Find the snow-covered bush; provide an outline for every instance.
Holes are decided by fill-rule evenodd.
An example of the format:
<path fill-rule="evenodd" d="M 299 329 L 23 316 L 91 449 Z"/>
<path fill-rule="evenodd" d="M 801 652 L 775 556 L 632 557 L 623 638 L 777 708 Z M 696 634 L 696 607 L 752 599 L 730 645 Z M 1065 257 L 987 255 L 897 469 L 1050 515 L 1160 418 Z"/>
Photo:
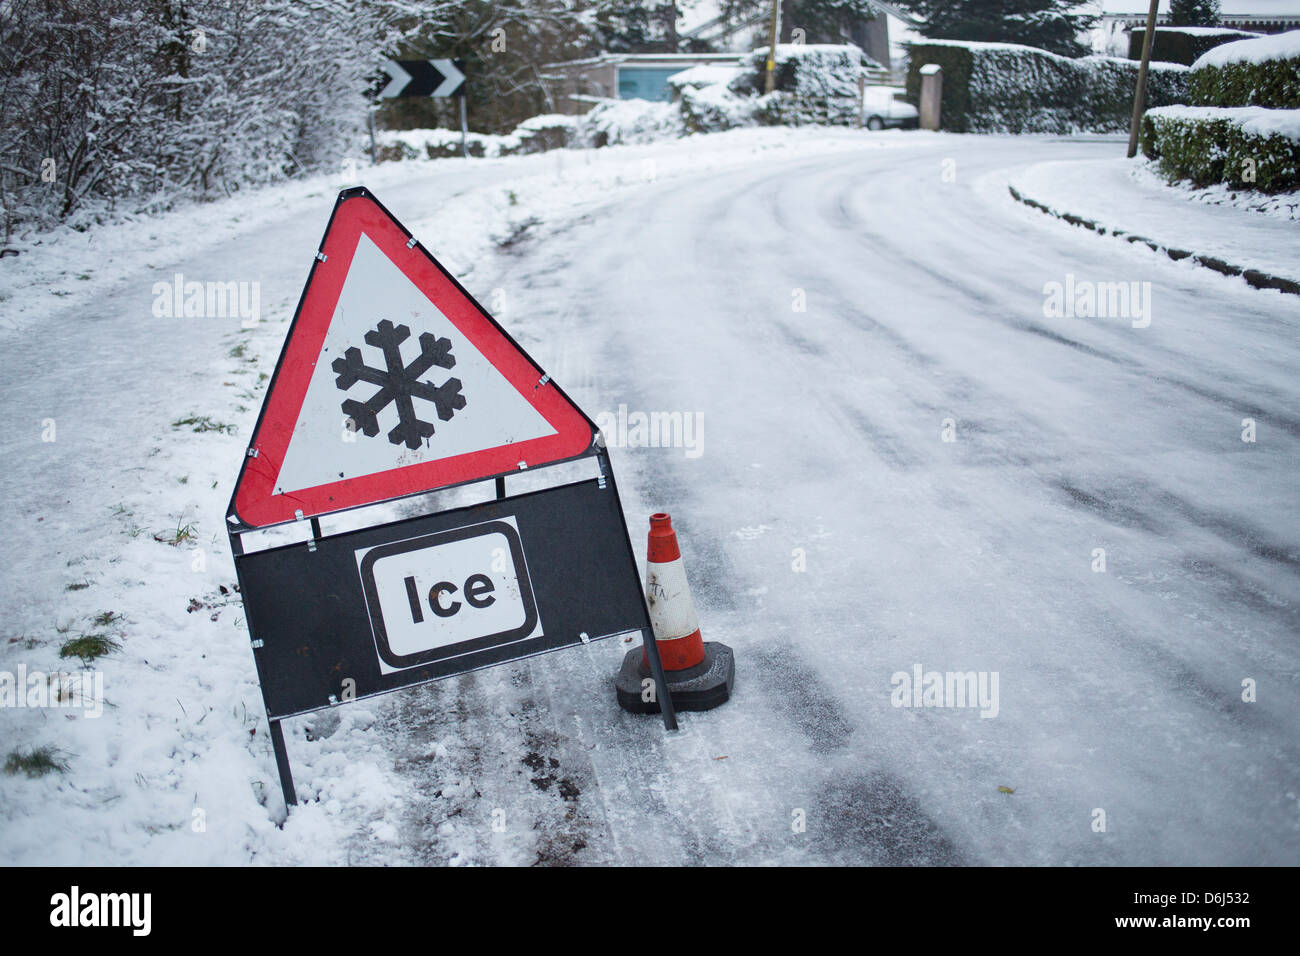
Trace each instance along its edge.
<path fill-rule="evenodd" d="M 560 114 L 545 114 L 529 118 L 520 123 L 510 135 L 516 142 L 516 146 L 503 148 L 502 153 L 536 153 L 566 147 L 573 141 L 577 117 Z"/>
<path fill-rule="evenodd" d="M 1238 40 L 1251 38 L 1259 35 L 1230 28 L 1184 26 L 1180 27 L 1158 27 L 1154 32 L 1151 61 L 1170 62 L 1190 66 L 1204 53 L 1220 45 Z M 1132 30 L 1129 36 L 1129 60 L 1140 60 L 1145 30 Z"/>
<path fill-rule="evenodd" d="M 319 0 L 311 4 L 282 0 L 6 0 L 0 3 L 0 203 L 4 209 L 6 234 L 23 224 L 46 225 L 61 219 L 77 224 L 116 213 L 160 209 L 180 198 L 206 198 L 336 163 L 367 117 L 365 93 L 381 53 L 403 36 L 396 22 L 410 12 L 407 0 Z"/>
<path fill-rule="evenodd" d="M 687 88 L 683 89 L 678 105 L 682 122 L 686 131 L 693 133 L 720 132 L 739 127 L 753 125 L 760 98 L 752 96 L 741 96 L 731 91 L 726 84 L 718 83 L 697 89 Z"/>
<path fill-rule="evenodd" d="M 1202 55 L 1193 65 L 1189 80 L 1189 100 L 1193 105 L 1216 106 L 1240 106 L 1253 105 L 1284 109 L 1300 108 L 1300 30 L 1243 40 L 1219 46 Z"/>
<path fill-rule="evenodd" d="M 672 92 L 675 100 L 687 89 L 700 89 L 717 84 L 728 84 L 737 78 L 740 69 L 733 65 L 700 64 L 672 75 L 666 81 Z"/>
<path fill-rule="evenodd" d="M 1126 59 L 1098 55 L 1072 59 L 1035 48 L 1012 44 L 932 40 L 912 45 L 906 91 L 911 102 L 919 102 L 921 66 L 932 63 L 943 67 L 941 129 L 958 132 L 1060 133 L 1089 132 L 1118 132 L 1128 129 L 1139 64 Z M 1184 101 L 1188 68 L 1178 64 L 1152 63 L 1148 75 L 1147 102 L 1155 107 Z"/>
<path fill-rule="evenodd" d="M 436 129 L 389 130 L 376 132 L 376 157 L 380 162 L 405 160 L 450 158 L 462 156 L 461 135 L 460 130 Z M 513 148 L 518 145 L 512 137 L 478 133 L 470 131 L 465 138 L 465 149 L 471 157 L 495 157 L 502 154 L 503 145 Z M 368 140 L 363 137 L 361 152 L 367 148 Z"/>
<path fill-rule="evenodd" d="M 680 136 L 683 131 L 682 113 L 676 104 L 636 99 L 622 100 L 603 100 L 586 114 L 578 118 L 574 131 L 574 146 L 599 147 L 623 144 L 641 144 Z"/>
<path fill-rule="evenodd" d="M 855 45 L 807 44 L 783 44 L 776 47 L 775 66 L 775 92 L 756 104 L 755 115 L 759 122 L 772 125 L 856 124 L 858 115 L 858 82 L 864 71 L 880 67 Z M 729 85 L 730 91 L 745 96 L 758 97 L 764 94 L 767 48 L 761 48 L 749 54 L 742 62 L 741 70 Z"/>
<path fill-rule="evenodd" d="M 1171 180 L 1190 180 L 1199 187 L 1222 183 L 1234 187 L 1272 193 L 1300 189 L 1300 110 L 1278 110 L 1255 106 L 1231 108 L 1192 106 L 1172 106 L 1147 111 L 1142 124 L 1142 148 L 1145 156 L 1157 160 L 1162 173 Z"/>

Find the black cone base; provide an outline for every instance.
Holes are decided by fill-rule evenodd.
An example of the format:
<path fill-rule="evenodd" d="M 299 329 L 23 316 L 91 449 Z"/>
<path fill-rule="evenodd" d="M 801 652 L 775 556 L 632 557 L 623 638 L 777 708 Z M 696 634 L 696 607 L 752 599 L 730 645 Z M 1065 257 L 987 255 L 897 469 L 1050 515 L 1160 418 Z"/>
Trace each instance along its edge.
<path fill-rule="evenodd" d="M 705 660 L 694 667 L 679 671 L 666 671 L 666 678 L 675 711 L 702 711 L 717 707 L 728 700 L 734 687 L 734 654 L 729 646 L 715 642 L 704 642 Z M 657 699 L 646 700 L 653 685 L 645 683 L 651 678 L 650 668 L 643 662 L 643 649 L 639 646 L 627 652 L 615 681 L 618 703 L 626 711 L 641 714 L 658 714 L 660 710 Z"/>

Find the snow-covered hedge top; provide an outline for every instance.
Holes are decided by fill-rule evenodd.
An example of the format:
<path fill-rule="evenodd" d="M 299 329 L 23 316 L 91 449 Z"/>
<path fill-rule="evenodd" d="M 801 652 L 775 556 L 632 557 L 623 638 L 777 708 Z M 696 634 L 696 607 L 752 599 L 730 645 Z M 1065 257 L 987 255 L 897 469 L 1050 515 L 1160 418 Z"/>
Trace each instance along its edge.
<path fill-rule="evenodd" d="M 776 49 L 778 62 L 788 59 L 802 58 L 815 59 L 836 58 L 851 52 L 870 61 L 859 47 L 849 44 L 778 44 Z M 764 46 L 753 50 L 751 56 L 760 56 L 765 60 L 767 55 L 768 47 Z"/>
<path fill-rule="evenodd" d="M 1207 67 L 1219 67 L 1232 63 L 1262 63 L 1274 60 L 1284 60 L 1300 58 L 1300 30 L 1280 34 L 1264 35 L 1254 39 L 1247 39 L 1224 44 L 1208 51 L 1196 60 L 1191 68 L 1195 70 Z"/>
<path fill-rule="evenodd" d="M 943 39 L 919 39 L 914 41 L 905 41 L 903 46 L 941 46 L 965 48 L 975 50 L 1011 50 L 1030 51 L 1064 59 L 1069 59 L 1039 48 L 1021 44 L 1002 42 L 966 41 Z"/>
<path fill-rule="evenodd" d="M 1179 33 L 1194 36 L 1243 35 L 1250 32 L 1231 28 L 1221 27 L 1181 26 L 1160 26 L 1155 28 L 1157 33 Z"/>
<path fill-rule="evenodd" d="M 1259 136 L 1278 135 L 1300 144 L 1300 110 L 1271 109 L 1257 106 L 1236 107 L 1180 106 L 1167 106 L 1150 109 L 1146 113 L 1154 118 L 1163 117 L 1178 120 L 1222 120 L 1235 124 L 1248 134 Z"/>
<path fill-rule="evenodd" d="M 1066 64 L 1083 64 L 1113 61 L 1123 64 L 1130 64 L 1134 62 L 1125 57 L 1094 55 L 1078 58 L 1066 57 L 1041 48 L 1020 44 L 999 42 L 967 41 L 936 39 L 924 39 L 905 43 L 909 47 L 926 47 L 933 46 L 962 48 L 974 51 L 994 51 L 1017 52 L 1027 55 L 1046 58 Z M 1189 67 L 1179 64 L 1153 60 L 1149 65 L 1151 69 L 1168 69 L 1178 71 L 1187 71 Z"/>
<path fill-rule="evenodd" d="M 561 114 L 542 114 L 526 119 L 517 125 L 514 131 L 516 133 L 533 131 L 558 127 L 572 126 L 576 124 L 578 117 Z"/>

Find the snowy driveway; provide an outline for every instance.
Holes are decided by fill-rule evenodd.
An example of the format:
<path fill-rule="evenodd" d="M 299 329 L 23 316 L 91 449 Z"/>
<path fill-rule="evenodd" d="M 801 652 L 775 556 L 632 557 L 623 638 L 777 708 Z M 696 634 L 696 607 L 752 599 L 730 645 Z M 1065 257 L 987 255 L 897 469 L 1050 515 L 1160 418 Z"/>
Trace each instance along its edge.
<path fill-rule="evenodd" d="M 269 754 L 169 715 L 174 741 L 125 745 L 123 760 L 155 761 L 178 820 L 217 772 L 236 781 L 220 791 L 230 848 L 203 852 L 210 861 L 414 862 L 1292 864 L 1300 853 L 1300 476 L 1300 303 L 1046 218 L 1010 201 L 1005 173 L 1028 162 L 1109 156 L 1117 143 L 884 134 L 897 148 L 754 155 L 752 161 L 636 185 L 575 217 L 553 214 L 475 268 L 464 281 L 519 339 L 588 413 L 678 412 L 703 425 L 696 448 L 614 448 L 613 456 L 638 551 L 649 511 L 673 513 L 706 638 L 737 650 L 737 696 L 716 712 L 684 715 L 679 735 L 616 709 L 611 681 L 624 647 L 607 641 L 289 723 L 301 793 L 318 796 L 278 832 L 247 793 L 249 775 L 270 773 Z M 222 372 L 231 326 L 148 333 L 137 322 L 100 337 L 109 389 L 73 369 L 25 379 L 50 342 L 5 343 L 5 407 L 76 424 L 83 433 L 40 448 L 26 434 L 8 442 L 15 542 L 38 556 L 16 576 L 18 627 L 36 627 L 56 610 L 72 566 L 112 564 L 113 602 L 137 579 L 170 582 L 171 616 L 150 639 L 164 660 L 184 657 L 169 629 L 208 623 L 182 611 L 193 586 L 157 543 L 95 533 L 89 557 L 76 529 L 103 526 L 119 496 L 138 511 L 150 497 L 130 491 L 135 463 L 113 458 L 177 411 L 232 415 L 233 389 L 256 389 L 255 367 Z M 291 310 L 329 203 L 312 220 L 274 223 L 231 257 L 276 263 L 263 282 L 263 309 Z M 94 831 L 106 809 L 90 794 L 66 812 L 8 784 L 11 856 L 36 861 L 51 832 Z M 1144 317 L 1046 318 L 1047 283 L 1151 283 Z M 175 466 L 223 508 L 241 439 L 187 432 Z M 995 695 L 981 706 L 911 706 L 894 676 L 973 671 Z M 235 627 L 207 632 L 229 692 L 253 707 L 251 658 Z M 131 800 L 138 819 L 108 827 L 127 856 L 157 860 L 189 853 L 186 831 L 141 844 L 148 814 Z M 375 191 L 436 252 L 418 223 L 436 211 L 425 180 Z M 49 333 L 69 350 L 123 299 Z M 170 696 L 168 677 L 143 668 L 136 696 Z M 278 349 L 278 326 L 255 339 L 266 370 Z M 63 537 L 53 550 L 35 516 L 57 513 Z M 165 410 L 150 408 L 143 368 L 166 388 Z M 99 791 L 130 786 L 125 766 L 94 780 Z M 199 527 L 220 552 L 219 519 L 205 513 Z M 119 294 L 147 309 L 149 284 Z M 196 739 L 218 754 L 175 755 Z M 68 847 L 64 859 L 96 859 L 95 849 Z M 245 435 L 258 401 L 237 413 Z"/>

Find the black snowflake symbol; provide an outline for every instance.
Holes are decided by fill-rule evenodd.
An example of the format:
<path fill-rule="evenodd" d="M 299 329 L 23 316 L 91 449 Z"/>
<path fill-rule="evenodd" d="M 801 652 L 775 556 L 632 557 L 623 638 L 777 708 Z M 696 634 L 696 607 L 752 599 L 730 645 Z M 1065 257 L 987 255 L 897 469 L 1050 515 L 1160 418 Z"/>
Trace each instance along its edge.
<path fill-rule="evenodd" d="M 377 416 L 389 403 L 395 403 L 399 418 L 399 424 L 387 433 L 391 444 L 405 443 L 410 450 L 419 448 L 423 439 L 435 434 L 434 424 L 419 419 L 414 409 L 414 399 L 419 398 L 435 404 L 439 420 L 449 421 L 456 410 L 465 408 L 466 400 L 460 392 L 463 383 L 457 378 L 450 378 L 441 386 L 435 387 L 430 382 L 418 380 L 434 365 L 447 370 L 454 367 L 456 360 L 451 353 L 451 340 L 426 333 L 420 335 L 421 354 L 408 366 L 403 363 L 400 346 L 411 334 L 407 325 L 395 326 L 386 318 L 364 336 L 365 343 L 383 351 L 387 369 L 383 371 L 365 365 L 360 348 L 349 347 L 342 357 L 334 360 L 331 367 L 338 375 L 336 382 L 338 388 L 347 391 L 360 380 L 381 387 L 370 399 L 364 402 L 348 399 L 342 402 L 341 409 L 366 436 L 373 437 L 380 431 Z"/>

